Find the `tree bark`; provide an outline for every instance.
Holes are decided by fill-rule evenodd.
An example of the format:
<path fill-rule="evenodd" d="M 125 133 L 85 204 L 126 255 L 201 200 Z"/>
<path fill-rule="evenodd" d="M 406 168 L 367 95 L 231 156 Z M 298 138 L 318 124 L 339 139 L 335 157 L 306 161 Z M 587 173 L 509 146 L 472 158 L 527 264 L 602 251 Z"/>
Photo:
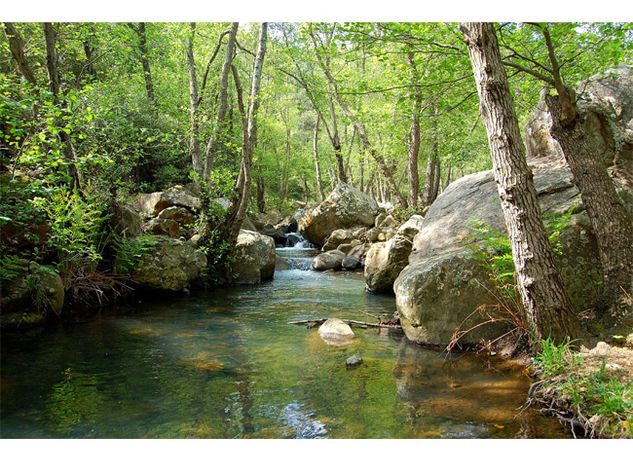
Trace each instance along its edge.
<path fill-rule="evenodd" d="M 264 179 L 262 175 L 261 169 L 261 165 L 258 166 L 258 171 L 256 179 L 256 200 L 257 204 L 258 212 L 263 213 L 265 212 L 265 184 Z"/>
<path fill-rule="evenodd" d="M 511 246 L 515 266 L 517 286 L 525 311 L 529 328 L 535 339 L 542 339 L 550 336 L 558 343 L 577 334 L 578 323 L 562 281 L 554 263 L 554 258 L 542 220 L 532 173 L 526 162 L 525 149 L 521 138 L 517 119 L 494 28 L 491 23 L 462 23 L 460 27 L 465 37 L 479 95 L 481 112 L 488 136 L 495 178 Z"/>
<path fill-rule="evenodd" d="M 16 63 L 19 72 L 26 80 L 32 84 L 36 84 L 36 79 L 26 59 L 24 52 L 24 41 L 12 22 L 4 22 L 6 35 L 12 56 Z"/>
<path fill-rule="evenodd" d="M 567 162 L 574 176 L 574 182 L 579 188 L 582 201 L 592 225 L 598 244 L 604 279 L 601 301 L 598 305 L 601 309 L 611 308 L 611 318 L 616 318 L 620 311 L 631 310 L 626 301 L 626 294 L 633 295 L 633 220 L 622 203 L 600 154 L 601 143 L 595 140 L 584 128 L 583 120 L 592 118 L 600 120 L 600 116 L 592 112 L 580 114 L 575 110 L 573 120 L 566 119 L 564 107 L 561 105 L 560 98 L 549 95 L 545 98 L 554 122 L 549 132 L 560 144 Z M 614 138 L 611 133 L 608 138 Z"/>
<path fill-rule="evenodd" d="M 209 139 L 205 153 L 205 160 L 203 178 L 208 181 L 212 170 L 213 170 L 217 148 L 224 126 L 224 122 L 228 105 L 228 79 L 235 48 L 235 41 L 239 23 L 235 22 L 232 25 L 227 44 L 224 63 L 222 67 L 219 88 L 219 104 L 216 116 L 214 120 L 211 137 Z"/>
<path fill-rule="evenodd" d="M 419 194 L 419 180 L 418 163 L 420 144 L 420 114 L 422 106 L 422 93 L 418 83 L 418 74 L 414 59 L 414 55 L 412 51 L 407 51 L 407 61 L 411 70 L 411 81 L 414 91 L 414 98 L 412 110 L 412 115 L 410 135 L 411 139 L 408 156 L 409 193 L 408 200 L 409 207 L 416 208 L 417 206 Z"/>
<path fill-rule="evenodd" d="M 66 102 L 61 98 L 61 76 L 59 70 L 59 59 L 56 46 L 57 34 L 52 23 L 43 23 L 43 28 L 45 39 L 47 58 L 47 67 L 49 82 L 49 88 L 54 98 L 54 104 L 63 111 L 66 106 Z M 71 136 L 65 131 L 59 131 L 59 136 L 62 143 L 62 150 L 67 167 L 68 173 L 74 187 L 80 190 L 83 185 L 83 178 L 76 164 L 76 156 Z M 66 123 L 62 111 L 62 116 L 54 118 L 57 127 L 64 127 Z"/>
<path fill-rule="evenodd" d="M 148 57 L 146 23 L 140 22 L 137 29 L 136 29 L 139 41 L 139 45 L 138 46 L 140 54 L 140 60 L 142 66 L 148 100 L 153 111 L 158 111 L 158 105 L 155 96 L 153 79 L 152 78 L 150 65 Z"/>
<path fill-rule="evenodd" d="M 189 80 L 190 120 L 189 155 L 194 171 L 198 174 L 202 174 L 202 162 L 200 152 L 199 133 L 198 110 L 199 103 L 198 86 L 193 47 L 195 35 L 196 22 L 190 23 L 190 31 L 187 44 L 187 64 Z"/>
<path fill-rule="evenodd" d="M 318 149 L 318 134 L 320 119 L 318 113 L 315 119 L 313 138 L 313 148 L 314 156 L 315 170 L 317 185 L 320 198 L 320 202 L 325 199 L 325 195 L 322 182 L 321 175 L 319 160 Z"/>
<path fill-rule="evenodd" d="M 258 44 L 251 80 L 251 87 L 248 110 L 246 118 L 246 128 L 244 135 L 241 163 L 242 176 L 240 177 L 241 181 L 236 188 L 234 196 L 229 207 L 229 212 L 227 221 L 228 229 L 228 235 L 226 239 L 232 250 L 236 243 L 240 228 L 245 216 L 250 192 L 251 180 L 251 169 L 253 154 L 257 138 L 257 113 L 259 106 L 259 96 L 263 64 L 267 45 L 267 22 L 260 25 Z"/>

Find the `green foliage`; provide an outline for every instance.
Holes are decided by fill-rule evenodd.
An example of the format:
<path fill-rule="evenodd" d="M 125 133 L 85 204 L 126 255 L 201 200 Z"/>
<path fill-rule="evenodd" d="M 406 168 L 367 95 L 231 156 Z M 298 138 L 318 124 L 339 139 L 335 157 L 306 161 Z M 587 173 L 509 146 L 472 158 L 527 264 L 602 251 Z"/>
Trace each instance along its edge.
<path fill-rule="evenodd" d="M 106 235 L 104 227 L 106 220 L 111 216 L 105 212 L 104 201 L 99 193 L 88 190 L 81 193 L 63 188 L 53 193 L 47 198 L 38 198 L 33 201 L 47 213 L 51 228 L 47 244 L 56 250 L 61 264 L 65 265 L 78 262 L 81 260 L 98 261 L 102 259 L 101 252 L 104 245 Z"/>
<path fill-rule="evenodd" d="M 594 435 L 613 437 L 633 437 L 633 381 L 622 381 L 616 374 L 610 374 L 607 370 L 607 357 L 603 358 L 601 366 L 597 369 L 581 355 L 570 348 L 570 341 L 556 345 L 549 339 L 539 341 L 540 350 L 534 360 L 534 365 L 541 373 L 546 385 L 556 389 L 558 404 L 568 404 L 568 409 L 575 413 L 592 420 Z"/>
<path fill-rule="evenodd" d="M 125 234 L 122 238 L 113 237 L 113 242 L 115 251 L 116 267 L 116 272 L 129 276 L 134 270 L 136 266 L 145 256 L 149 255 L 154 251 L 154 247 L 156 243 L 153 236 L 144 234 L 128 238 Z"/>

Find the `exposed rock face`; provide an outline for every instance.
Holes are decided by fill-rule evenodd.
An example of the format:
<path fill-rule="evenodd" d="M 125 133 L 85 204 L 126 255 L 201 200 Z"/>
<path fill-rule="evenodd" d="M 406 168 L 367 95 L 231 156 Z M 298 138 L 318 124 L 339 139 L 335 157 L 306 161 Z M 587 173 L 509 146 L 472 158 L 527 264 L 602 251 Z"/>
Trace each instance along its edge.
<path fill-rule="evenodd" d="M 191 282 L 198 277 L 207 264 L 206 256 L 200 251 L 196 250 L 190 242 L 186 242 L 160 235 L 155 237 L 154 253 L 143 258 L 135 268 L 131 276 L 132 280 L 143 286 L 151 288 L 172 291 L 181 291 L 189 286 Z"/>
<path fill-rule="evenodd" d="M 346 243 L 350 243 L 354 238 L 351 230 L 343 229 L 337 229 L 332 232 L 329 236 L 326 242 L 323 246 L 323 251 L 326 251 L 336 249 L 340 245 Z"/>
<path fill-rule="evenodd" d="M 327 252 L 317 255 L 312 262 L 311 268 L 318 271 L 321 271 L 333 269 L 341 269 L 343 259 L 346 254 L 338 250 L 332 250 Z"/>
<path fill-rule="evenodd" d="M 172 220 L 176 221 L 180 226 L 185 226 L 189 225 L 193 223 L 195 219 L 192 213 L 187 209 L 183 207 L 179 206 L 171 206 L 161 211 L 158 215 L 158 219 Z"/>
<path fill-rule="evenodd" d="M 276 260 L 275 247 L 273 239 L 267 236 L 254 231 L 240 230 L 237 241 L 236 248 L 237 255 L 231 271 L 239 276 L 233 281 L 237 284 L 258 284 L 265 280 L 273 278 Z"/>
<path fill-rule="evenodd" d="M 336 318 L 330 318 L 323 323 L 319 328 L 319 335 L 325 342 L 332 345 L 343 344 L 350 342 L 355 336 L 355 335 L 350 326 L 340 319 Z"/>
<path fill-rule="evenodd" d="M 181 185 L 177 185 L 163 192 L 157 192 L 146 194 L 139 194 L 133 203 L 134 207 L 145 214 L 152 216 L 156 215 L 162 210 L 171 206 L 181 206 L 193 211 L 199 210 L 201 206 L 201 199 L 193 193 Z"/>
<path fill-rule="evenodd" d="M 355 226 L 370 226 L 374 224 L 374 220 L 378 212 L 378 205 L 374 200 L 359 190 L 345 183 L 339 183 L 333 192 L 321 204 L 314 208 L 306 210 L 299 221 L 299 230 L 303 237 L 316 245 L 323 245 L 328 237 L 334 230 L 347 228 Z"/>
<path fill-rule="evenodd" d="M 180 238 L 180 230 L 178 222 L 172 219 L 153 218 L 147 225 L 146 230 L 151 233 L 155 235 L 166 235 L 172 238 Z"/>
<path fill-rule="evenodd" d="M 471 252 L 463 246 L 474 241 L 468 224 L 479 219 L 498 232 L 505 232 L 505 226 L 494 180 L 491 170 L 466 176 L 452 183 L 436 200 L 421 223 L 421 230 L 414 238 L 408 266 L 402 270 L 394 284 L 397 306 L 403 328 L 409 339 L 417 342 L 447 344 L 455 328 L 480 305 L 497 303 L 488 290 L 494 290 L 486 272 L 471 256 Z M 571 225 L 561 232 L 562 254 L 557 258 L 563 279 L 576 306 L 587 308 L 593 297 L 592 270 L 598 265 L 594 239 L 586 222 L 582 222 L 582 215 L 573 215 Z M 580 202 L 577 188 L 571 183 L 572 175 L 566 165 L 549 162 L 533 167 L 535 185 L 543 213 L 562 214 Z M 475 343 L 499 333 L 488 326 L 483 326 L 468 335 L 462 342 Z M 466 328 L 478 321 L 471 319 Z"/>
<path fill-rule="evenodd" d="M 586 115 L 583 124 L 586 132 L 590 133 L 595 141 L 602 141 L 601 154 L 612 175 L 620 185 L 633 190 L 633 67 L 623 64 L 600 75 L 594 76 L 577 86 L 577 105 L 579 113 Z M 544 159 L 563 159 L 561 148 L 549 133 L 552 122 L 545 104 L 542 100 L 526 127 L 526 145 L 531 163 L 537 163 Z"/>
<path fill-rule="evenodd" d="M 120 235 L 125 235 L 128 237 L 134 237 L 140 234 L 142 229 L 142 221 L 138 212 L 132 207 L 122 203 L 115 203 L 113 207 L 113 223 L 115 232 Z"/>

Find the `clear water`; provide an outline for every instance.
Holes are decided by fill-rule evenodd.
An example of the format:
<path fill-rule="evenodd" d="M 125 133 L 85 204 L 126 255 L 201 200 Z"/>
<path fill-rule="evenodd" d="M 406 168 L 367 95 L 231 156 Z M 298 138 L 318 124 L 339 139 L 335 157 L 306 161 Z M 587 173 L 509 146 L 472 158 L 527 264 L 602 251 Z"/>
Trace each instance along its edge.
<path fill-rule="evenodd" d="M 362 275 L 355 273 L 321 273 L 300 269 L 276 271 L 275 280 L 258 287 L 229 288 L 191 296 L 137 304 L 111 310 L 88 322 L 2 335 L 0 435 L 4 438 L 171 438 L 191 437 L 214 438 L 458 438 L 567 437 L 559 423 L 527 411 L 518 417 L 517 409 L 523 402 L 530 382 L 517 367 L 467 353 L 447 361 L 444 355 L 411 345 L 402 335 L 371 329 L 356 329 L 356 341 L 344 347 L 327 346 L 315 329 L 286 324 L 290 321 L 324 317 L 339 317 L 371 321 L 363 312 L 389 318 L 395 309 L 394 298 L 365 294 Z M 299 266 L 309 264 L 313 251 L 283 247 L 277 252 Z M 355 369 L 346 370 L 345 360 L 357 353 L 365 362 Z"/>

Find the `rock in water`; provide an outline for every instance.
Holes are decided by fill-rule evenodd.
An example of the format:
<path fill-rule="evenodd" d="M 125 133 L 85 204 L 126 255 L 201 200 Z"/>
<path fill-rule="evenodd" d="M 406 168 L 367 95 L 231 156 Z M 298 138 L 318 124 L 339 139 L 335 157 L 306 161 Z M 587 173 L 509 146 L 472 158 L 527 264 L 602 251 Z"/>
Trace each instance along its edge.
<path fill-rule="evenodd" d="M 311 266 L 312 269 L 319 271 L 323 271 L 333 269 L 337 270 L 341 268 L 343 259 L 345 258 L 345 254 L 341 251 L 337 250 L 332 250 L 324 253 L 320 254 L 313 259 Z"/>
<path fill-rule="evenodd" d="M 363 361 L 361 357 L 357 355 L 353 355 L 346 360 L 346 365 L 347 369 L 360 365 Z"/>
<path fill-rule="evenodd" d="M 272 238 L 254 231 L 240 230 L 237 241 L 236 248 L 236 260 L 232 267 L 232 272 L 238 276 L 235 280 L 235 283 L 244 285 L 251 284 L 259 284 L 264 280 L 271 279 L 274 275 L 276 259 L 275 248 L 275 243 Z"/>
<path fill-rule="evenodd" d="M 311 242 L 320 246 L 324 244 L 328 236 L 335 230 L 358 226 L 373 226 L 375 218 L 379 211 L 376 201 L 357 189 L 345 183 L 339 183 L 331 194 L 320 204 L 316 207 L 305 211 L 299 221 L 298 225 L 301 235 Z"/>
<path fill-rule="evenodd" d="M 319 329 L 319 336 L 327 343 L 333 345 L 342 345 L 350 343 L 355 336 L 350 326 L 340 319 L 336 318 L 330 318 L 321 325 Z"/>

